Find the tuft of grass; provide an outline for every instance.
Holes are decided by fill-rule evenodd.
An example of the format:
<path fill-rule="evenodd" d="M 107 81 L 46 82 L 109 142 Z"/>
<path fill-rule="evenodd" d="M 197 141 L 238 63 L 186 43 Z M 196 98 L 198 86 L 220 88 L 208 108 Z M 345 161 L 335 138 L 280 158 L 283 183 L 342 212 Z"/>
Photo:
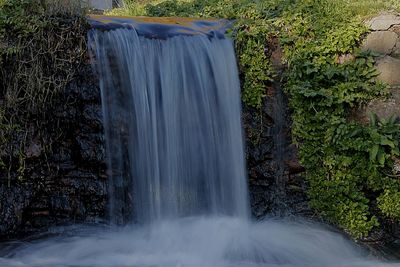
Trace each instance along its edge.
<path fill-rule="evenodd" d="M 44 0 L 43 4 L 44 6 L 45 13 L 48 15 L 81 15 L 85 14 L 86 10 L 84 6 L 83 5 L 81 0 Z"/>

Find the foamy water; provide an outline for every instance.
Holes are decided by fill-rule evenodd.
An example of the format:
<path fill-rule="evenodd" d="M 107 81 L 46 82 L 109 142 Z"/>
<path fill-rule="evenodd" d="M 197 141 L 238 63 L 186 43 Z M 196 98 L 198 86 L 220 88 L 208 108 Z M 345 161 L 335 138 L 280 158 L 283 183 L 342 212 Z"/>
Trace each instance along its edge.
<path fill-rule="evenodd" d="M 245 220 L 228 217 L 195 217 L 157 223 L 150 226 L 113 229 L 89 228 L 74 236 L 66 237 L 59 237 L 27 243 L 14 250 L 4 258 L 0 258 L 0 266 L 5 267 L 249 267 L 284 267 L 361 267 L 400 266 L 399 263 L 383 263 L 368 257 L 366 252 L 357 247 L 353 243 L 342 236 L 314 224 L 272 220 L 256 223 L 251 223 Z"/>

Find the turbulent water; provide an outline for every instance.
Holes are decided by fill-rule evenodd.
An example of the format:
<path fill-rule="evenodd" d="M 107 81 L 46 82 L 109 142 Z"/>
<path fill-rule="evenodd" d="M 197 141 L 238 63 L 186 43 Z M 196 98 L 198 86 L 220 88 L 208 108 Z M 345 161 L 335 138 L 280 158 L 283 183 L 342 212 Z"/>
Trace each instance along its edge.
<path fill-rule="evenodd" d="M 134 29 L 120 28 L 107 31 L 93 30 L 90 36 L 90 43 L 93 54 L 94 65 L 100 78 L 111 190 L 111 217 L 116 224 L 136 219 L 139 223 L 124 227 L 115 226 L 71 229 L 65 229 L 61 234 L 28 242 L 24 242 L 0 252 L 0 267 L 263 267 L 331 267 L 378 267 L 387 265 L 370 258 L 361 250 L 340 235 L 314 224 L 271 219 L 261 222 L 252 222 L 248 217 L 248 203 L 240 115 L 240 89 L 233 47 L 231 40 L 215 35 L 200 34 L 192 36 L 180 35 L 167 38 L 156 38 L 138 35 Z"/>
<path fill-rule="evenodd" d="M 9 267 L 363 267 L 398 266 L 398 264 L 388 265 L 380 263 L 371 259 L 367 260 L 364 254 L 341 236 L 313 224 L 301 223 L 292 223 L 274 220 L 257 223 L 251 223 L 247 220 L 230 217 L 196 217 L 173 220 L 166 220 L 151 225 L 114 230 L 110 229 L 87 229 L 82 233 L 74 233 L 72 237 L 54 238 L 49 240 L 25 244 L 15 251 L 11 260 L 0 259 L 0 266 Z"/>

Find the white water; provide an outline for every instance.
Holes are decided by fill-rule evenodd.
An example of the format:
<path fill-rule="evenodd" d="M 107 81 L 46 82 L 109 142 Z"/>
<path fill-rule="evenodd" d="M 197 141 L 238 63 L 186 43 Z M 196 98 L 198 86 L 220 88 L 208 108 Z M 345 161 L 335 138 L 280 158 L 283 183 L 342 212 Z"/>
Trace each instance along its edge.
<path fill-rule="evenodd" d="M 11 259 L 0 259 L 0 266 L 5 267 L 366 267 L 399 266 L 399 264 L 384 264 L 372 259 L 367 259 L 365 254 L 346 239 L 315 224 L 301 223 L 294 223 L 278 220 L 273 220 L 256 223 L 251 223 L 246 220 L 229 217 L 192 217 L 183 219 L 165 221 L 148 226 L 139 227 L 137 226 L 120 229 L 86 230 L 80 234 L 65 238 L 58 238 L 26 244 L 14 252 Z"/>
<path fill-rule="evenodd" d="M 93 31 L 91 38 L 101 85 L 112 190 L 111 213 L 116 223 L 121 220 L 114 217 L 125 216 L 132 203 L 138 219 L 146 224 L 120 228 L 84 228 L 76 230 L 66 230 L 60 236 L 23 243 L 0 257 L 0 267 L 352 267 L 371 267 L 390 266 L 367 257 L 365 253 L 340 235 L 314 224 L 306 223 L 294 223 L 282 220 L 270 220 L 254 223 L 247 218 L 248 207 L 240 118 L 239 83 L 232 43 L 227 39 L 210 38 L 206 36 L 180 36 L 165 40 L 149 39 L 138 36 L 134 30 L 121 29 L 108 32 Z M 394 262 L 391 266 L 400 266 Z"/>

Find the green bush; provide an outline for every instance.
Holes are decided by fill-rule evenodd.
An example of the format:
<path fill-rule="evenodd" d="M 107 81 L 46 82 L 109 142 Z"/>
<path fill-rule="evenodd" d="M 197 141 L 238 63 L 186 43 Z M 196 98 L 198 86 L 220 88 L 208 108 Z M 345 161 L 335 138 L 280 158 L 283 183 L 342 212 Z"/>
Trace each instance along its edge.
<path fill-rule="evenodd" d="M 391 205 L 398 197 L 397 193 L 400 183 L 385 173 L 393 167 L 393 157 L 399 156 L 399 136 L 400 128 L 394 119 L 380 122 L 375 117 L 371 118 L 371 125 L 367 126 L 348 120 L 351 110 L 375 98 L 384 96 L 387 92 L 386 87 L 372 80 L 378 74 L 373 66 L 374 58 L 372 54 L 359 52 L 356 48 L 361 38 L 367 31 L 359 17 L 354 17 L 354 11 L 347 5 L 338 5 L 338 1 L 326 0 L 320 1 L 308 0 L 297 5 L 281 18 L 280 24 L 285 26 L 287 30 L 282 32 L 281 39 L 285 47 L 285 53 L 288 64 L 286 90 L 290 98 L 290 103 L 293 113 L 293 134 L 300 146 L 300 158 L 307 171 L 307 175 L 311 205 L 333 222 L 339 225 L 356 237 L 366 236 L 373 228 L 379 225 L 377 215 L 371 212 L 377 200 L 382 213 L 400 220 L 398 213 L 398 205 Z"/>

